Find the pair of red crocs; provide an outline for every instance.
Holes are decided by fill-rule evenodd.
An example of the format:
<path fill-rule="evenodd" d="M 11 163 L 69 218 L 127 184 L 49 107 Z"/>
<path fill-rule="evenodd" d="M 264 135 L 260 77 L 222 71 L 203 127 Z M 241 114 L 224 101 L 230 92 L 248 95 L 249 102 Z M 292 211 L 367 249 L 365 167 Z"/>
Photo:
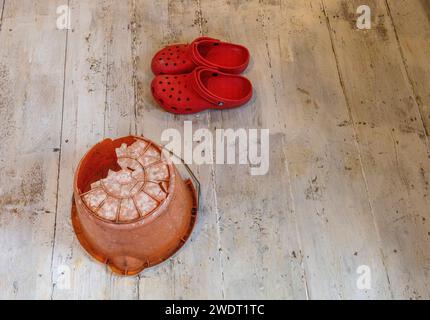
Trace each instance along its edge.
<path fill-rule="evenodd" d="M 187 114 L 196 113 L 208 109 L 225 109 L 237 107 L 248 102 L 252 96 L 252 84 L 247 78 L 238 75 L 246 69 L 249 63 L 250 55 L 248 49 L 240 45 L 224 42 L 208 37 L 199 37 L 190 44 L 180 44 L 168 46 L 156 53 L 152 61 L 152 70 L 156 76 L 151 85 L 152 93 L 156 101 L 167 111 L 176 114 Z"/>

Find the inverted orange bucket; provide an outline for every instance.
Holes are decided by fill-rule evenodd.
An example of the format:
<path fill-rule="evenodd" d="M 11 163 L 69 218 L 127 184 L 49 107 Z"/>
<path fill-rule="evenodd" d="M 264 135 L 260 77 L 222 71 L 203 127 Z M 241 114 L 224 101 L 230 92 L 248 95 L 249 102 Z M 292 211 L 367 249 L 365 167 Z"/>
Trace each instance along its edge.
<path fill-rule="evenodd" d="M 161 147 L 142 137 L 130 136 L 113 140 L 107 139 L 92 147 L 79 163 L 74 180 L 74 204 L 72 208 L 72 221 L 75 232 L 81 244 L 91 256 L 110 267 L 113 272 L 123 275 L 134 275 L 146 268 L 161 263 L 179 250 L 189 237 L 196 221 L 198 204 L 196 191 L 190 179 L 183 180 L 177 169 L 164 155 Z"/>

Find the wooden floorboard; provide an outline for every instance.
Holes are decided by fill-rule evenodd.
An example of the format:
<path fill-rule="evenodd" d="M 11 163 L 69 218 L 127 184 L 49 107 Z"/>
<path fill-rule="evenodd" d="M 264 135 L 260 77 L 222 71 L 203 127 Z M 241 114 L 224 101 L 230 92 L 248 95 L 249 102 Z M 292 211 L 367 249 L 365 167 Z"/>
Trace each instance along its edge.
<path fill-rule="evenodd" d="M 2 25 L 3 15 L 5 3 L 5 0 L 1 0 L 0 3 L 0 30 L 1 32 Z"/>
<path fill-rule="evenodd" d="M 55 15 L 49 8 L 55 8 L 60 1 L 33 2 L 29 0 L 20 2 L 7 1 L 3 13 L 2 29 L 0 35 L 0 116 L 1 120 L 0 147 L 1 152 L 0 169 L 2 183 L 0 201 L 0 250 L 1 254 L 0 265 L 1 274 L 0 289 L 0 298 L 32 299 L 36 298 L 49 299 L 52 289 L 50 272 L 56 208 L 56 189 L 59 165 L 59 139 L 61 127 L 61 112 L 63 91 L 65 34 L 56 30 Z"/>
<path fill-rule="evenodd" d="M 427 180 L 421 174 L 429 171 L 430 165 L 427 140 L 420 115 L 420 111 L 407 77 L 394 31 L 384 2 L 376 1 L 369 1 L 376 26 L 371 30 L 359 32 L 353 28 L 347 18 L 360 5 L 359 1 L 341 2 L 330 0 L 324 0 L 325 6 L 345 94 L 352 117 L 352 125 L 356 131 L 370 202 L 381 241 L 381 248 L 394 298 L 429 298 L 428 276 L 430 244 L 428 240 L 428 222 L 430 218 Z"/>
<path fill-rule="evenodd" d="M 369 31 L 356 28 L 358 0 L 249 0 L 181 0 L 124 0 L 64 1 L 54 0 L 22 1 L 0 0 L 0 238 L 0 298 L 57 299 L 280 299 L 419 299 L 430 298 L 430 186 L 430 59 L 430 6 L 427 0 L 369 0 L 373 26 Z M 183 133 L 185 121 L 192 121 L 193 131 L 208 127 L 215 138 L 216 129 L 270 129 L 270 166 L 267 175 L 251 176 L 249 165 L 191 165 L 201 184 L 199 220 L 191 239 L 179 253 L 163 264 L 145 271 L 138 276 L 126 278 L 113 275 L 107 267 L 94 261 L 80 245 L 73 231 L 70 218 L 73 178 L 78 161 L 91 146 L 105 138 L 132 134 L 143 135 L 159 143 L 164 129 L 171 128 Z M 167 44 L 189 42 L 202 34 L 247 45 L 253 58 L 245 74 L 254 84 L 254 97 L 245 107 L 224 111 L 207 111 L 194 115 L 180 116 L 167 113 L 154 102 L 149 85 L 153 77 L 149 63 L 157 50 Z M 67 3 L 71 8 L 71 30 L 58 30 L 56 8 Z M 371 271 L 371 288 L 361 289 L 356 285 L 362 265 Z"/>
<path fill-rule="evenodd" d="M 73 231 L 70 219 L 73 179 L 74 171 L 79 160 L 89 147 L 105 138 L 128 134 L 134 120 L 134 98 L 130 71 L 132 67 L 131 61 L 130 36 L 128 29 L 131 6 L 131 2 L 97 1 L 84 2 L 78 1 L 71 1 L 70 5 L 73 29 L 69 31 L 66 61 L 66 83 L 61 155 L 61 167 L 59 179 L 58 206 L 53 271 L 54 282 L 53 299 L 135 299 L 138 295 L 137 278 L 121 278 L 113 275 L 106 267 L 90 258 L 80 245 Z M 70 288 L 65 287 L 63 276 L 56 274 L 65 269 L 70 268 Z M 113 36 L 121 33 L 121 37 Z M 124 58 L 128 53 L 130 58 Z M 56 285 L 59 281 L 61 286 Z M 120 73 L 115 71 L 121 69 Z"/>
<path fill-rule="evenodd" d="M 273 40 L 280 38 L 279 48 L 272 42 L 273 57 L 281 56 L 273 63 L 280 68 L 275 71 L 281 84 L 278 90 L 279 107 L 284 111 L 280 117 L 285 124 L 285 143 L 284 148 L 291 182 L 292 194 L 302 245 L 302 253 L 308 284 L 310 298 L 317 299 L 337 298 L 362 299 L 387 298 L 391 296 L 390 289 L 379 247 L 378 236 L 368 199 L 368 194 L 362 171 L 362 165 L 355 134 L 338 74 L 335 56 L 331 44 L 329 31 L 322 7 L 314 1 L 290 1 L 281 3 L 280 8 L 275 8 L 272 12 L 280 11 L 279 20 L 273 21 L 273 14 L 267 23 L 283 26 L 277 31 L 272 29 Z M 357 270 L 362 265 L 369 265 L 374 271 L 372 275 L 373 290 L 358 290 L 356 283 L 358 277 Z"/>
<path fill-rule="evenodd" d="M 428 41 L 430 37 L 430 2 L 425 0 L 417 0 L 407 1 L 403 0 L 397 1 L 386 1 L 389 14 L 394 25 L 394 30 L 398 42 L 410 85 L 414 94 L 414 98 L 419 107 L 421 119 L 423 122 L 426 133 L 428 137 L 430 133 L 430 75 L 428 71 L 430 68 L 430 42 Z"/>
<path fill-rule="evenodd" d="M 282 133 L 280 120 L 283 112 L 277 104 L 281 91 L 276 85 L 271 73 L 275 63 L 271 58 L 271 52 L 268 52 L 266 34 L 271 27 L 265 27 L 267 16 L 263 11 L 267 9 L 274 13 L 279 7 L 257 1 L 241 2 L 219 1 L 200 1 L 202 9 L 203 29 L 205 33 L 230 41 L 246 44 L 252 53 L 251 67 L 244 73 L 254 84 L 254 97 L 248 105 L 234 110 L 210 113 L 210 128 L 253 129 L 270 128 L 270 167 L 267 175 L 257 176 L 250 175 L 250 168 L 246 165 L 216 165 L 214 169 L 214 179 L 217 204 L 217 213 L 219 217 L 221 253 L 226 298 L 240 297 L 245 298 L 307 298 L 306 281 L 303 271 L 300 245 L 296 228 L 295 213 L 289 198 L 290 182 L 284 166 L 286 160 L 283 148 L 284 135 Z"/>
<path fill-rule="evenodd" d="M 183 43 L 189 42 L 200 35 L 201 29 L 199 17 L 200 9 L 197 2 L 188 0 L 179 2 L 160 0 L 150 4 L 146 1 L 136 1 L 135 6 L 134 54 L 136 58 L 136 95 L 137 133 L 148 137 L 161 144 L 161 132 L 167 128 L 174 128 L 183 133 L 184 121 L 192 121 L 194 130 L 207 127 L 209 116 L 207 112 L 194 116 L 177 116 L 167 113 L 162 109 L 154 104 L 149 84 L 153 77 L 149 62 L 156 51 L 163 46 L 169 43 Z M 216 198 L 213 192 L 212 169 L 211 165 L 197 166 L 190 166 L 196 173 L 202 183 L 201 197 L 198 223 L 189 243 L 173 259 L 161 266 L 143 273 L 140 278 L 139 295 L 141 299 L 175 298 L 192 299 L 220 299 L 224 297 L 224 293 L 220 260 L 218 232 L 218 220 L 215 212 L 216 208 Z M 153 28 L 159 24 L 162 28 Z"/>

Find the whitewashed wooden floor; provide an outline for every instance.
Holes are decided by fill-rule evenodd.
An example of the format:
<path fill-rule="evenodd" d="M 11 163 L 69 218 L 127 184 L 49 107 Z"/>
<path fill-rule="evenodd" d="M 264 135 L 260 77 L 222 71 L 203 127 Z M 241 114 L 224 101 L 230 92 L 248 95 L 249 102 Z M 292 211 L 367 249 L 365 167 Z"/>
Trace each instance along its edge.
<path fill-rule="evenodd" d="M 309 0 L 305 1 L 287 0 L 177 0 L 108 0 L 68 1 L 71 11 L 71 30 L 56 30 L 57 8 L 68 0 L 0 0 L 0 299 L 54 299 L 249 298 L 410 299 L 430 298 L 430 148 L 430 0 Z M 173 259 L 136 277 L 124 278 L 112 275 L 104 266 L 92 261 L 80 246 L 72 230 L 70 216 L 73 172 L 78 161 L 89 147 L 104 138 L 138 133 L 159 142 L 161 130 L 171 127 L 181 129 L 185 120 L 192 120 L 194 128 L 270 128 L 270 172 L 264 176 L 249 176 L 247 166 L 193 166 L 203 186 L 200 220 L 191 242 Z M 203 34 L 244 44 L 251 49 L 252 61 L 246 73 L 255 86 L 255 97 L 247 107 L 223 112 L 205 112 L 195 116 L 173 116 L 157 107 L 151 97 L 149 85 L 152 78 L 150 59 L 158 48 L 172 42 L 185 42 Z M 356 8 L 365 3 L 372 9 L 373 29 L 365 31 L 355 28 Z M 367 265 L 371 272 L 371 289 L 361 290 L 357 287 L 357 267 Z"/>

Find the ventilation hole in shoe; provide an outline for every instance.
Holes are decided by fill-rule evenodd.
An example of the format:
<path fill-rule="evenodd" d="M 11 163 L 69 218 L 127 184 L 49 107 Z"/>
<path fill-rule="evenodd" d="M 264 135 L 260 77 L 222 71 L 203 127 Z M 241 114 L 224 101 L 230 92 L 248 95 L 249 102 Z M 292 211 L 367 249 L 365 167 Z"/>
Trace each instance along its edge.
<path fill-rule="evenodd" d="M 167 57 L 167 60 L 170 60 L 170 57 Z"/>
<path fill-rule="evenodd" d="M 184 60 L 181 62 L 184 64 L 187 62 Z"/>
<path fill-rule="evenodd" d="M 173 55 L 175 53 L 171 52 L 170 55 Z"/>
<path fill-rule="evenodd" d="M 188 111 L 192 111 L 192 109 L 191 108 L 187 108 L 184 110 Z"/>
<path fill-rule="evenodd" d="M 190 101 L 190 98 L 188 97 L 187 96 L 186 101 Z"/>
<path fill-rule="evenodd" d="M 214 77 L 218 76 L 218 73 L 214 73 L 212 74 Z"/>
<path fill-rule="evenodd" d="M 174 76 L 174 79 L 177 79 L 177 76 Z"/>
<path fill-rule="evenodd" d="M 163 99 L 159 99 L 159 102 L 162 104 L 164 104 L 164 100 Z"/>
<path fill-rule="evenodd" d="M 168 63 L 165 63 L 165 66 L 168 66 Z"/>
<path fill-rule="evenodd" d="M 169 77 L 167 76 L 165 76 L 165 79 L 169 79 Z"/>
<path fill-rule="evenodd" d="M 171 89 L 172 93 L 174 90 L 173 86 Z"/>
<path fill-rule="evenodd" d="M 214 46 L 218 46 L 220 44 L 216 43 L 213 43 Z"/>
<path fill-rule="evenodd" d="M 170 81 L 166 83 L 169 85 L 172 83 Z"/>
<path fill-rule="evenodd" d="M 162 55 L 165 55 L 165 52 L 163 52 Z"/>
<path fill-rule="evenodd" d="M 162 89 L 163 92 L 166 92 L 166 89 Z"/>
<path fill-rule="evenodd" d="M 171 109 L 176 110 L 177 110 L 177 108 L 173 106 L 172 105 Z"/>
<path fill-rule="evenodd" d="M 161 81 L 159 81 L 160 86 L 163 82 Z"/>
<path fill-rule="evenodd" d="M 182 94 L 182 91 L 180 90 L 179 89 L 178 94 Z"/>
<path fill-rule="evenodd" d="M 187 88 L 187 85 L 184 85 L 184 88 Z"/>
<path fill-rule="evenodd" d="M 157 60 L 161 61 L 164 59 L 160 58 Z"/>
<path fill-rule="evenodd" d="M 174 96 L 170 95 L 169 94 L 169 98 L 172 98 Z"/>
<path fill-rule="evenodd" d="M 173 49 L 169 48 L 168 47 L 168 51 L 171 51 Z"/>
<path fill-rule="evenodd" d="M 172 64 L 175 66 L 177 66 L 177 64 L 175 63 Z"/>
<path fill-rule="evenodd" d="M 177 101 L 180 102 L 181 100 L 181 98 L 177 98 Z"/>

